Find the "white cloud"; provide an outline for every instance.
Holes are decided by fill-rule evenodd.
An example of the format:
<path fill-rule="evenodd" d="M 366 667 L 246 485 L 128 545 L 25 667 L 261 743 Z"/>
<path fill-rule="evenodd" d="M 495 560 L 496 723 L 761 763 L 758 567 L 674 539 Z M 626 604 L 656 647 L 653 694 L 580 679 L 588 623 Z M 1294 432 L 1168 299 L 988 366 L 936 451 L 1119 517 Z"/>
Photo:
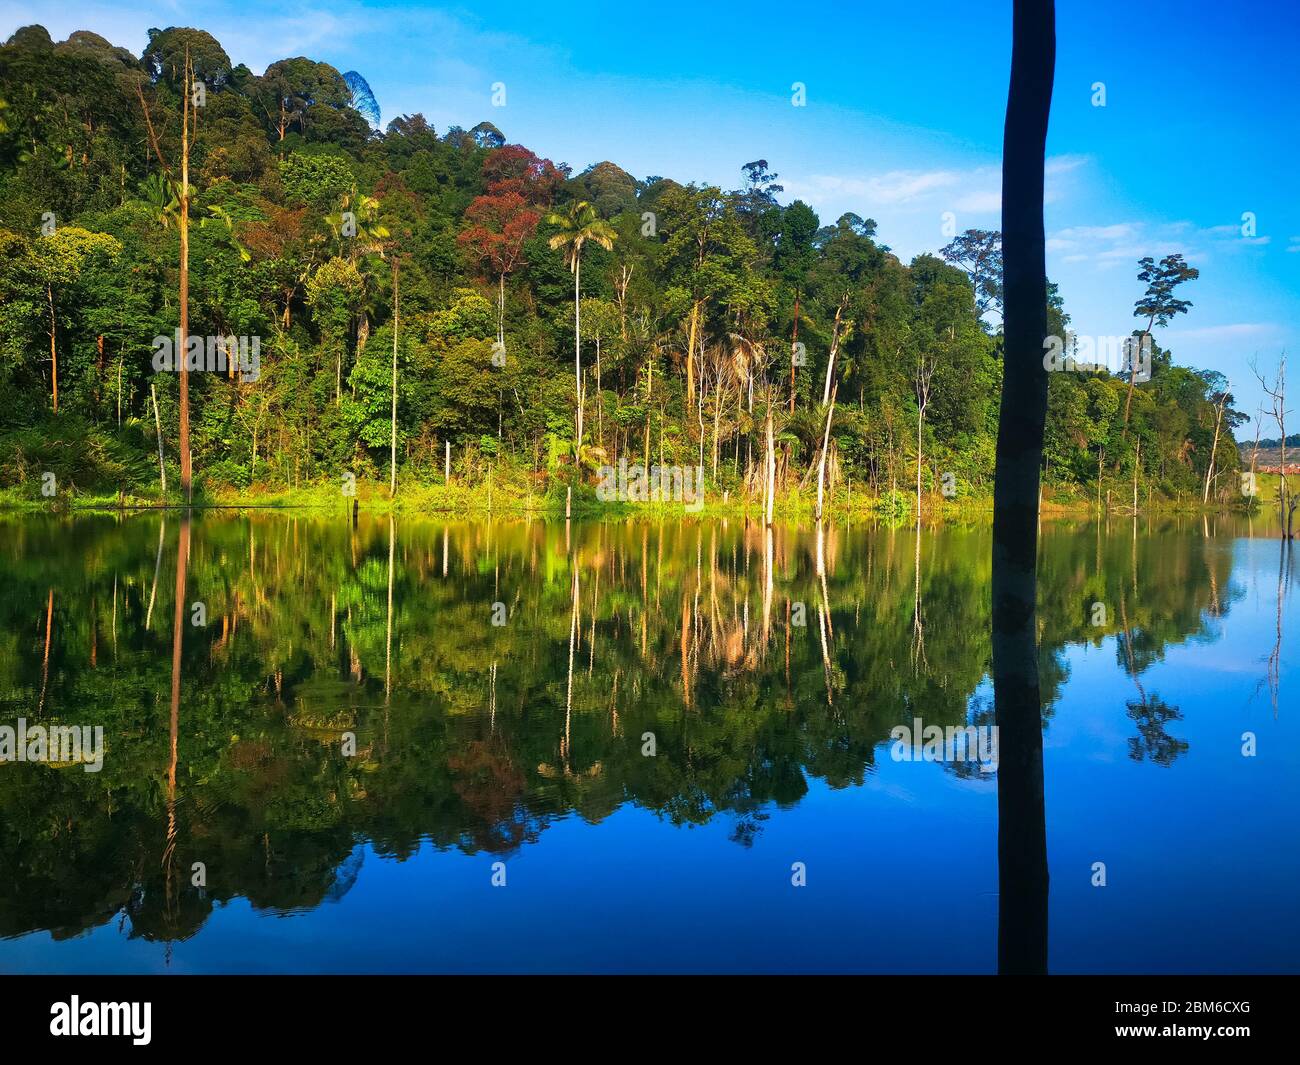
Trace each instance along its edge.
<path fill-rule="evenodd" d="M 1219 255 L 1239 253 L 1246 249 L 1267 245 L 1271 238 L 1265 236 L 1250 238 L 1241 236 L 1239 227 L 1233 225 L 1197 226 L 1186 219 L 1163 223 L 1129 221 L 1100 225 L 1067 227 L 1049 234 L 1046 244 L 1049 253 L 1059 255 L 1067 262 L 1091 261 L 1098 270 L 1108 270 L 1118 263 L 1137 261 L 1147 255 L 1157 258 L 1180 253 L 1194 266 L 1202 267 Z"/>
<path fill-rule="evenodd" d="M 802 179 L 792 178 L 786 181 L 786 193 L 816 206 L 829 198 L 850 197 L 861 201 L 865 211 L 881 207 L 925 206 L 938 210 L 997 216 L 1001 209 L 1001 173 L 995 164 L 964 168 L 938 168 L 926 170 L 893 170 L 859 177 L 830 174 L 814 174 Z M 1088 163 L 1087 156 L 1065 155 L 1050 158 L 1045 165 L 1046 184 L 1045 197 L 1047 202 L 1059 201 L 1064 195 L 1062 178 Z"/>
<path fill-rule="evenodd" d="M 1185 329 L 1179 329 L 1171 325 L 1169 335 L 1171 340 L 1206 342 L 1224 342 L 1262 339 L 1275 335 L 1277 327 L 1274 323 L 1262 322 L 1244 322 Z"/>
<path fill-rule="evenodd" d="M 999 190 L 987 190 L 983 191 L 970 193 L 957 200 L 954 206 L 957 211 L 977 213 L 1001 212 L 1001 196 Z"/>
<path fill-rule="evenodd" d="M 919 171 L 894 170 L 883 174 L 862 178 L 823 174 L 814 174 L 803 180 L 791 180 L 787 182 L 787 193 L 806 200 L 814 204 L 828 196 L 850 196 L 861 200 L 867 208 L 877 204 L 894 205 L 908 203 L 939 189 L 950 187 L 961 180 L 958 172 L 947 170 Z"/>
<path fill-rule="evenodd" d="M 1048 158 L 1045 163 L 1045 175 L 1050 178 L 1075 170 L 1087 164 L 1089 157 L 1081 155 L 1063 155 Z"/>

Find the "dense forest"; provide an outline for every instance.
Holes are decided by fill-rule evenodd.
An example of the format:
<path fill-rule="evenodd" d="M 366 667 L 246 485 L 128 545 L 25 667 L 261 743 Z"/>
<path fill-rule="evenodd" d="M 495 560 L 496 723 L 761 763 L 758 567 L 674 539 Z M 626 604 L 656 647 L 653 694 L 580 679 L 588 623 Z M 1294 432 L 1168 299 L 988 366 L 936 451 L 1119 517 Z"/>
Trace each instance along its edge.
<path fill-rule="evenodd" d="M 781 204 L 779 177 L 763 159 L 738 166 L 736 190 L 656 176 L 637 179 L 609 160 L 578 172 L 512 142 L 490 122 L 438 131 L 419 114 L 397 117 L 381 133 L 365 81 L 304 57 L 283 59 L 256 76 L 201 29 L 152 30 L 141 57 L 86 31 L 55 44 L 41 26 L 26 26 L 0 49 L 0 490 L 13 500 L 66 493 L 140 499 L 177 496 L 192 467 L 195 499 L 332 491 L 355 475 L 363 496 L 457 490 L 456 500 L 557 505 L 570 490 L 580 506 L 595 501 L 603 466 L 632 464 L 703 468 L 709 501 L 761 498 L 771 482 L 777 507 L 808 507 L 824 481 L 829 507 L 872 506 L 888 514 L 988 497 L 1001 377 L 1000 234 L 972 229 L 906 264 L 879 240 L 875 221 L 850 213 L 825 221 L 801 200 Z M 1189 307 L 1197 270 L 1171 255 L 1135 264 L 1133 334 L 1151 357 L 1147 367 L 1067 361 L 1051 376 L 1045 471 L 1049 502 L 1147 507 L 1153 500 L 1240 500 L 1235 429 L 1242 421 L 1221 374 L 1176 365 L 1158 330 Z M 198 362 L 158 360 L 177 333 L 199 339 Z M 1069 316 L 1053 287 L 1048 331 L 1068 338 Z"/>

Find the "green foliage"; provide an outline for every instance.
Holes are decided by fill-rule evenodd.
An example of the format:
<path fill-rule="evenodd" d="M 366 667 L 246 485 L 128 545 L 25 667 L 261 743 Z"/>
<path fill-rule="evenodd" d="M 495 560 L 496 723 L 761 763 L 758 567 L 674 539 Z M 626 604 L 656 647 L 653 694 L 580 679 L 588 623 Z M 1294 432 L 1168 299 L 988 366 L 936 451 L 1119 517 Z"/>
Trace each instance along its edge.
<path fill-rule="evenodd" d="M 632 806 L 679 825 L 734 824 L 738 843 L 762 827 L 762 809 L 799 801 L 818 781 L 835 789 L 864 782 L 887 755 L 891 729 L 918 716 L 937 726 L 989 723 L 989 532 L 952 529 L 924 538 L 915 554 L 910 531 L 830 530 L 822 556 L 809 529 L 788 528 L 765 596 L 763 540 L 737 523 L 539 523 L 347 522 L 335 487 L 333 515 L 209 514 L 195 520 L 183 555 L 177 515 L 0 517 L 6 549 L 0 612 L 0 697 L 5 717 L 103 727 L 107 749 L 101 771 L 12 763 L 0 775 L 0 937 L 46 929 L 62 939 L 121 918 L 133 936 L 185 940 L 221 905 L 240 897 L 257 909 L 293 913 L 343 894 L 355 876 L 356 840 L 369 839 L 381 855 L 407 856 L 424 846 L 505 856 L 575 816 L 594 822 Z M 1245 597 L 1228 551 L 1207 551 L 1201 530 L 1169 523 L 1139 537 L 1068 527 L 1044 539 L 1039 568 L 1043 724 L 1050 740 L 1069 649 L 1087 643 L 1113 658 L 1132 719 L 1115 710 L 1137 757 L 1168 763 L 1185 751 L 1175 709 L 1153 692 L 1148 672 L 1176 647 L 1204 640 Z M 207 603 L 208 625 L 179 631 L 181 697 L 169 727 L 175 574 L 184 561 L 189 592 Z M 793 600 L 827 625 L 789 625 L 783 605 Z M 487 604 L 507 600 L 510 624 L 487 625 Z M 204 861 L 210 878 L 203 892 L 190 885 L 191 862 Z M 921 642 L 939 671 L 911 666 Z M 641 755 L 642 733 L 656 734 L 656 758 Z M 1105 624 L 1092 624 L 1091 603 L 1111 605 Z M 339 752 L 343 731 L 356 734 L 355 757 Z"/>
<path fill-rule="evenodd" d="M 185 52 L 208 90 L 192 150 L 188 312 L 193 335 L 259 338 L 262 365 L 256 381 L 196 372 L 189 381 L 194 466 L 204 490 L 307 491 L 352 469 L 382 468 L 393 432 L 391 366 L 394 313 L 398 309 L 398 456 L 403 485 L 440 480 L 447 441 L 470 476 L 486 476 L 486 458 L 528 473 L 531 492 L 590 488 L 603 461 L 704 462 L 710 494 L 755 495 L 769 407 L 775 414 L 779 492 L 797 510 L 815 479 L 825 424 L 828 362 L 837 398 L 827 479 L 831 500 L 880 498 L 888 515 L 902 505 L 887 493 L 954 473 L 963 501 L 989 492 L 1000 380 L 1000 235 L 974 229 L 907 264 L 877 240 L 875 221 L 849 212 L 826 225 L 806 202 L 780 203 L 778 177 L 761 158 L 743 166 L 739 189 L 634 177 L 607 160 L 575 176 L 485 123 L 438 133 L 421 114 L 400 116 L 378 135 L 350 105 L 351 90 L 334 67 L 302 56 L 273 62 L 260 77 L 232 64 L 220 43 L 200 28 L 153 29 L 141 60 L 85 31 L 56 44 L 42 27 L 24 27 L 0 53 L 0 369 L 0 434 L 29 429 L 52 407 L 54 362 L 58 362 L 59 412 L 126 446 L 117 425 L 143 425 L 139 469 L 157 468 L 153 397 L 157 394 L 166 463 L 176 463 L 178 382 L 151 367 L 154 339 L 179 327 L 180 176 L 158 162 L 178 158 Z M 1052 374 L 1045 460 L 1049 486 L 1090 499 L 1098 485 L 1131 481 L 1168 496 L 1192 495 L 1213 466 L 1225 499 L 1238 464 L 1232 431 L 1242 420 L 1228 396 L 1212 456 L 1222 381 L 1175 364 L 1170 353 L 1153 344 L 1153 378 L 1132 388 L 1124 375 Z M 1149 329 L 1189 310 L 1179 291 L 1198 271 L 1175 256 L 1140 262 L 1138 315 Z M 1070 319 L 1054 287 L 1049 294 L 1049 328 L 1063 336 Z"/>
<path fill-rule="evenodd" d="M 309 206 L 316 210 L 321 210 L 336 203 L 354 187 L 355 178 L 346 158 L 333 155 L 322 155 L 293 152 L 279 163 L 280 177 L 286 205 L 292 207 Z"/>

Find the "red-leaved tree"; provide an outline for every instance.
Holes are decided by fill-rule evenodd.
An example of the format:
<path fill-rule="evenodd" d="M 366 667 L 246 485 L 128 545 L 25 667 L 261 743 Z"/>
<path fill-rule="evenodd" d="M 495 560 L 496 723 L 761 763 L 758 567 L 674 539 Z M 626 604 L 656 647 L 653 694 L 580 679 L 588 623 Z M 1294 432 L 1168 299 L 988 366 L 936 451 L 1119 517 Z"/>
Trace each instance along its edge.
<path fill-rule="evenodd" d="M 504 344 L 504 289 L 506 276 L 524 264 L 524 245 L 536 229 L 541 215 L 518 190 L 506 190 L 477 197 L 466 210 L 468 226 L 458 237 L 458 241 L 482 269 L 494 275 L 498 283 L 498 344 Z"/>

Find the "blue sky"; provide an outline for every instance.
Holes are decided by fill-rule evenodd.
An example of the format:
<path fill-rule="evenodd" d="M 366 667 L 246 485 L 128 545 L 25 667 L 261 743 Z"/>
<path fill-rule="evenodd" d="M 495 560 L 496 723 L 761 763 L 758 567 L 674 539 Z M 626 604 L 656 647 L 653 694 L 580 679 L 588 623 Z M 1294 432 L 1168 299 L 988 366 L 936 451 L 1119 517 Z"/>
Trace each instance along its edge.
<path fill-rule="evenodd" d="M 850 210 L 879 222 L 879 238 L 906 259 L 944 244 L 943 215 L 951 211 L 959 229 L 999 226 L 1000 149 L 1010 50 L 1010 0 L 833 3 L 822 0 L 718 6 L 669 0 L 646 6 L 571 0 L 550 4 L 497 0 L 480 8 L 350 0 L 279 7 L 212 0 L 201 5 L 136 0 L 131 5 L 0 0 L 0 37 L 37 20 L 59 40 L 75 29 L 91 29 L 139 53 L 151 26 L 198 25 L 213 32 L 233 58 L 258 72 L 275 59 L 303 54 L 364 74 L 388 119 L 420 110 L 440 129 L 491 120 L 510 138 L 576 170 L 608 158 L 632 173 L 737 186 L 743 163 L 765 157 L 786 188 L 783 201 L 802 197 L 827 222 Z M 1295 73 L 1300 11 L 1294 3 L 1193 0 L 1059 0 L 1056 90 L 1048 146 L 1048 265 L 1080 335 L 1127 334 L 1133 325 L 1137 258 L 1182 251 L 1202 275 L 1186 288 L 1193 310 L 1158 337 L 1180 362 L 1227 373 L 1244 411 L 1253 414 L 1263 396 L 1248 367 L 1252 356 L 1271 371 L 1283 351 L 1300 349 L 1300 216 L 1295 197 L 1300 166 L 1300 80 Z M 794 82 L 806 85 L 806 107 L 791 105 Z M 492 107 L 492 85 L 505 83 L 506 106 Z M 1093 106 L 1095 82 L 1105 83 L 1106 106 Z M 1245 212 L 1255 215 L 1254 237 L 1241 234 Z"/>

